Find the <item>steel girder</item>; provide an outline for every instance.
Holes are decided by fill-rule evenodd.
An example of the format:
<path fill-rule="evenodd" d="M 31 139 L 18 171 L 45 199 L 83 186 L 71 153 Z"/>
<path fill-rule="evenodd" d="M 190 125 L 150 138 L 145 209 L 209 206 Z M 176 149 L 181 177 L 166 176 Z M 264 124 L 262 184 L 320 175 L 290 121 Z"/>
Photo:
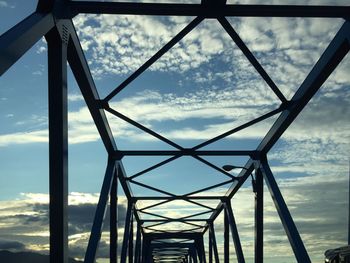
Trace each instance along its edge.
<path fill-rule="evenodd" d="M 50 173 L 50 204 L 51 262 L 67 262 L 67 199 L 68 195 L 67 150 L 67 111 L 66 63 L 67 59 L 109 156 L 107 167 L 86 255 L 85 262 L 94 262 L 103 222 L 104 215 L 109 195 L 112 207 L 117 207 L 116 178 L 117 176 L 129 202 L 121 259 L 124 263 L 129 250 L 129 262 L 133 261 L 133 216 L 137 223 L 137 230 L 135 250 L 135 262 L 147 262 L 152 260 L 147 250 L 152 246 L 151 241 L 155 239 L 165 239 L 182 238 L 195 240 L 193 247 L 189 248 L 183 262 L 206 262 L 202 236 L 209 228 L 210 236 L 210 243 L 217 260 L 213 222 L 225 208 L 225 263 L 229 260 L 229 248 L 228 229 L 231 229 L 237 256 L 239 262 L 245 262 L 234 218 L 230 200 L 255 169 L 256 171 L 254 182 L 255 187 L 255 262 L 262 262 L 263 254 L 263 203 L 262 184 L 265 179 L 298 262 L 311 262 L 267 162 L 266 155 L 334 70 L 350 49 L 350 22 L 346 21 L 290 101 L 288 101 L 226 19 L 225 16 L 325 17 L 336 18 L 347 18 L 350 11 L 350 7 L 307 6 L 255 5 L 226 5 L 224 1 L 204 1 L 200 4 L 165 4 L 104 2 L 52 0 L 48 1 L 39 0 L 37 11 L 8 31 L 0 37 L 0 75 L 4 73 L 31 47 L 43 36 L 47 38 L 49 63 L 49 99 Z M 278 108 L 253 120 L 189 149 L 184 148 L 168 139 L 109 107 L 108 102 L 156 61 L 206 18 L 216 18 L 282 103 Z M 196 18 L 167 44 L 104 99 L 100 99 L 73 24 L 71 18 L 80 13 L 195 16 Z M 180 196 L 137 182 L 135 178 L 175 160 L 183 156 L 190 156 L 212 168 L 230 177 L 228 181 Z M 176 151 L 119 151 L 116 145 L 105 114 L 105 110 L 177 149 Z M 252 151 L 200 151 L 201 148 L 277 114 L 279 116 L 256 150 Z M 141 213 L 150 215 L 147 209 L 176 200 L 182 200 L 207 209 L 211 217 L 204 219 L 193 219 L 199 214 L 195 214 L 181 218 L 171 218 L 153 214 L 157 219 L 142 220 Z M 251 158 L 236 178 L 200 157 L 205 156 L 247 156 Z M 125 156 L 160 156 L 172 157 L 131 176 L 126 174 L 121 159 Z M 182 231 L 175 233 L 157 230 L 146 234 L 144 224 L 152 222 L 160 225 L 172 222 L 178 222 L 196 227 L 189 231 Z M 134 197 L 130 187 L 130 182 L 167 195 L 164 197 Z M 111 219 L 111 262 L 116 263 L 117 230 L 116 232 L 117 211 L 113 208 Z M 232 184 L 225 196 L 193 196 L 193 195 L 228 183 Z M 138 210 L 136 203 L 140 200 L 161 200 L 156 204 Z M 194 200 L 208 200 L 218 199 L 219 203 L 215 210 Z"/>
<path fill-rule="evenodd" d="M 49 149 L 49 167 L 50 211 L 50 254 L 53 262 L 57 262 L 68 263 L 68 214 L 67 210 L 68 206 L 68 158 L 67 154 L 68 148 L 68 117 L 67 68 L 67 46 L 68 42 L 67 33 L 63 27 L 59 28 L 52 28 L 46 35 L 46 39 L 48 43 L 48 49 L 49 101 L 49 138 L 50 142 Z"/>

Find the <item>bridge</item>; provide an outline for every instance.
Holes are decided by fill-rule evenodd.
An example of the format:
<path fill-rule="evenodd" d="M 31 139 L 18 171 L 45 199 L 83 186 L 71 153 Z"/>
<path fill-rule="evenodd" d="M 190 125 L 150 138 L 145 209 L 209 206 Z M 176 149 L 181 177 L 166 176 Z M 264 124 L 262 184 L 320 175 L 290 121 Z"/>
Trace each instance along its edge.
<path fill-rule="evenodd" d="M 110 263 L 116 263 L 119 258 L 121 263 L 180 262 L 219 262 L 219 256 L 215 224 L 220 214 L 224 216 L 224 263 L 229 262 L 230 251 L 234 251 L 238 262 L 245 263 L 245 256 L 241 244 L 231 200 L 247 180 L 252 181 L 255 206 L 254 223 L 255 242 L 254 247 L 255 262 L 263 262 L 264 234 L 263 230 L 264 206 L 264 182 L 268 188 L 297 262 L 311 262 L 310 258 L 269 165 L 267 154 L 297 117 L 347 54 L 350 47 L 350 7 L 332 6 L 244 5 L 227 4 L 225 0 L 203 0 L 198 4 L 78 1 L 58 0 L 39 0 L 36 11 L 0 37 L 0 75 L 4 73 L 32 47 L 44 35 L 48 44 L 49 133 L 50 193 L 50 263 L 68 263 L 68 175 L 67 67 L 68 61 L 108 155 L 107 164 L 84 262 L 89 263 L 95 262 L 107 207 L 110 206 Z M 279 101 L 278 107 L 252 120 L 190 148 L 184 147 L 114 109 L 109 102 L 201 23 L 205 19 L 216 19 L 266 83 Z M 100 98 L 72 20 L 77 14 L 98 14 L 156 16 L 193 16 L 193 20 L 165 45 L 104 98 Z M 287 99 L 227 19 L 227 17 L 273 17 L 344 18 L 344 23 L 291 99 Z M 137 179 L 184 156 L 190 157 L 225 176 L 227 180 L 202 189 L 197 189 L 185 194 L 175 194 L 141 182 Z M 174 148 L 174 150 L 120 150 L 117 146 L 110 125 L 106 116 L 107 112 Z M 255 150 L 202 150 L 207 146 L 263 121 L 273 116 L 278 117 Z M 152 208 L 180 200 L 204 211 L 176 218 L 152 212 Z M 164 160 L 134 174 L 127 174 L 122 159 L 129 156 L 162 156 Z M 122 187 L 128 202 L 122 246 L 118 256 L 118 184 Z M 223 168 L 203 158 L 207 156 L 245 156 L 248 160 L 244 166 L 227 165 Z M 130 185 L 136 185 L 160 194 L 156 196 L 135 196 Z M 229 185 L 229 190 L 219 197 L 205 193 L 224 185 Z M 174 224 L 177 228 L 164 230 L 160 227 Z M 152 201 L 150 205 L 140 207 L 141 201 Z M 231 168 L 239 170 L 238 176 L 230 173 Z M 210 201 L 216 204 L 214 208 L 205 203 Z M 208 251 L 205 250 L 204 242 L 208 242 Z"/>

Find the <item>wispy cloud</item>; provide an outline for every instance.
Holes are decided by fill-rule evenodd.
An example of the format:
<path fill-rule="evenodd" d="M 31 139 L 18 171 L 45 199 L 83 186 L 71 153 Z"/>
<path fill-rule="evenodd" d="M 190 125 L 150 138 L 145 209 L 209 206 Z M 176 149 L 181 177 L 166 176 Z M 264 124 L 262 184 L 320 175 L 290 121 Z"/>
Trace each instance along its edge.
<path fill-rule="evenodd" d="M 4 8 L 9 7 L 9 4 L 5 1 L 0 1 L 0 8 Z"/>

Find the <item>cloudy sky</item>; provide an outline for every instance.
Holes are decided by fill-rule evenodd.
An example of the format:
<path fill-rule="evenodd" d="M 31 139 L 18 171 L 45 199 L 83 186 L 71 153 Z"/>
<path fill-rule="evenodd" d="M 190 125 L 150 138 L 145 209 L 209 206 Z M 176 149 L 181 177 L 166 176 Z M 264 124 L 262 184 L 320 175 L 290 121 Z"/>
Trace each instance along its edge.
<path fill-rule="evenodd" d="M 112 108 L 152 129 L 184 147 L 191 147 L 277 108 L 280 104 L 278 97 L 271 91 L 216 20 L 204 20 L 140 77 L 110 101 Z M 347 221 L 350 136 L 350 94 L 349 55 L 348 55 L 268 155 L 274 173 L 313 262 L 321 262 L 326 249 L 347 245 Z M 0 249 L 31 250 L 48 253 L 48 208 L 47 49 L 46 42 L 42 39 L 6 73 L 0 79 Z M 189 23 L 195 17 L 153 17 L 97 15 L 79 15 L 73 19 L 101 98 L 107 95 Z M 287 99 L 291 98 L 343 23 L 344 19 L 258 18 L 227 18 L 231 24 L 257 58 Z M 71 256 L 79 258 L 83 257 L 106 164 L 106 153 L 73 76 L 69 69 L 69 190 L 70 194 L 69 223 Z M 208 186 L 226 181 L 228 177 L 189 157 L 183 157 L 136 179 L 174 194 L 185 194 Z M 265 258 L 270 262 L 296 262 L 267 189 L 265 189 Z M 253 261 L 253 194 L 248 181 L 234 198 L 232 203 L 247 262 Z M 174 149 L 106 112 L 119 149 Z M 202 148 L 220 150 L 254 150 L 277 116 Z M 36 0 L 0 1 L 0 35 L 35 10 Z M 149 210 L 166 216 L 179 217 L 206 210 L 183 202 L 172 202 Z M 129 157 L 123 159 L 127 174 L 132 175 L 164 159 L 163 157 Z M 247 158 L 205 157 L 219 167 L 225 164 L 245 165 Z M 100 263 L 108 254 L 108 232 L 106 227 L 99 251 Z M 134 195 L 162 195 L 131 183 Z M 301 1 L 305 4 L 327 4 L 350 5 L 346 0 L 320 1 Z M 215 223 L 220 252 L 222 250 L 222 216 Z M 125 200 L 120 190 L 120 223 L 122 226 L 125 210 Z M 206 193 L 216 195 L 226 193 L 229 184 Z M 282 2 L 296 5 L 302 2 L 295 0 Z M 238 3 L 259 3 L 259 1 L 241 1 Z M 173 223 L 161 229 L 178 227 Z M 215 207 L 217 203 L 210 201 L 207 205 Z M 277 1 L 261 1 L 265 3 L 282 3 Z M 150 205 L 144 201 L 139 207 Z"/>

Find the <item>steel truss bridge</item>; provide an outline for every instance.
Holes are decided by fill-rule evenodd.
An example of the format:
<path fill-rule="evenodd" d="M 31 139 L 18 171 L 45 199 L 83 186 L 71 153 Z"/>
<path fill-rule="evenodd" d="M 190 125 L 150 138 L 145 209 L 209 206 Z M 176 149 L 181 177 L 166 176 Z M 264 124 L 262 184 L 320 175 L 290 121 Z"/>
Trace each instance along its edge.
<path fill-rule="evenodd" d="M 115 263 L 119 257 L 121 263 L 142 262 L 219 262 L 219 258 L 214 226 L 215 220 L 220 213 L 224 213 L 224 263 L 229 262 L 230 241 L 233 243 L 237 261 L 241 263 L 246 262 L 230 201 L 247 179 L 252 175 L 253 179 L 255 198 L 255 262 L 263 262 L 263 182 L 267 185 L 297 261 L 304 263 L 311 262 L 297 229 L 269 166 L 267 154 L 346 55 L 350 47 L 350 7 L 320 6 L 254 5 L 228 5 L 225 0 L 204 0 L 199 4 L 73 1 L 63 0 L 39 0 L 36 11 L 2 35 L 0 39 L 0 73 L 3 74 L 44 35 L 48 44 L 49 133 L 50 199 L 50 263 L 68 263 L 68 221 L 67 217 L 68 197 L 67 148 L 67 60 L 70 66 L 94 121 L 109 157 L 84 262 L 89 263 L 95 262 L 97 249 L 101 236 L 105 212 L 110 201 L 110 262 Z M 109 106 L 109 101 L 139 76 L 186 35 L 205 19 L 217 19 L 227 33 L 268 85 L 280 101 L 279 107 L 266 114 L 191 148 L 185 148 L 122 114 Z M 79 14 L 116 14 L 167 16 L 191 16 L 196 17 L 172 39 L 106 97 L 101 99 L 98 93 L 73 23 L 72 18 Z M 313 17 L 344 18 L 344 23 L 315 65 L 290 100 L 285 97 L 225 17 Z M 139 182 L 134 179 L 183 156 L 190 156 L 212 168 L 225 174 L 230 180 L 188 194 L 176 195 Z M 123 151 L 118 149 L 105 114 L 106 111 L 177 149 L 172 151 Z M 206 151 L 201 148 L 264 120 L 272 116 L 279 116 L 257 147 L 254 151 L 226 150 Z M 206 209 L 206 212 L 179 218 L 172 218 L 148 212 L 149 209 L 176 200 L 181 200 Z M 127 175 L 124 169 L 122 159 L 126 156 L 169 156 L 166 160 L 133 175 Z M 202 156 L 246 156 L 250 159 L 241 170 L 238 176 L 234 176 L 202 158 Z M 128 200 L 128 204 L 121 253 L 117 256 L 117 241 L 118 237 L 117 224 L 117 186 L 119 182 Z M 133 195 L 130 184 L 135 184 L 160 193 L 165 196 L 147 196 L 137 197 Z M 232 185 L 224 196 L 195 195 L 228 183 Z M 161 231 L 154 228 L 171 222 L 177 222 L 192 228 L 185 230 Z M 139 209 L 137 203 L 142 200 L 154 200 L 155 204 Z M 209 252 L 205 253 L 203 236 L 209 231 Z M 212 208 L 199 201 L 217 200 L 217 208 Z M 145 219 L 145 215 L 151 215 L 155 219 Z M 134 236 L 134 222 L 137 228 Z"/>

